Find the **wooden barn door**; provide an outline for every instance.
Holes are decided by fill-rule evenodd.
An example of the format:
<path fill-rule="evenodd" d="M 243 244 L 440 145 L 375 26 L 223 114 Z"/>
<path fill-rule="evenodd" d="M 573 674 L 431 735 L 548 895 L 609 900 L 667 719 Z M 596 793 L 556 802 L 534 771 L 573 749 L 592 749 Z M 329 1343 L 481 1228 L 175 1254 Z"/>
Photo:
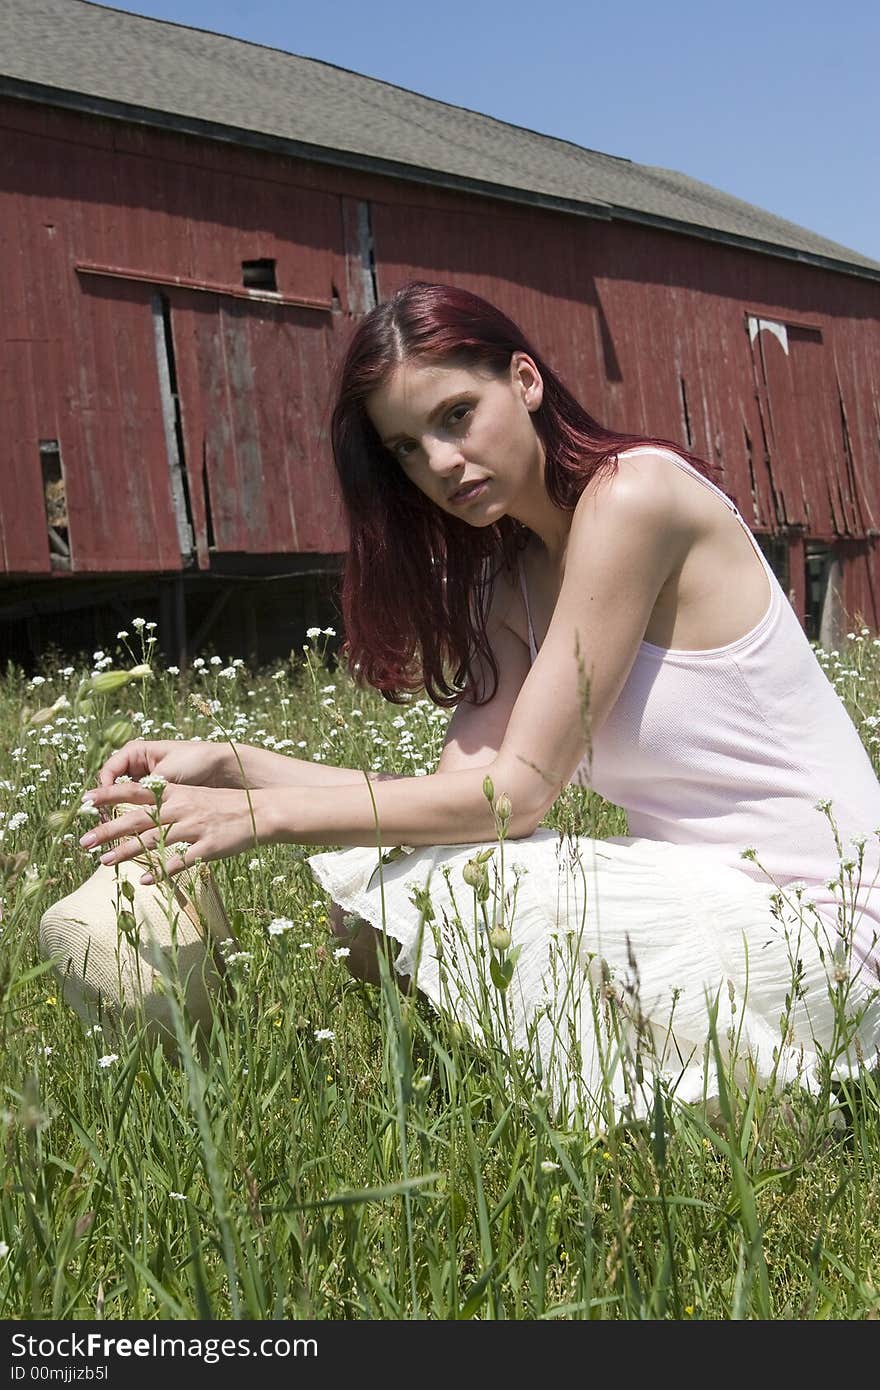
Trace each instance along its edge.
<path fill-rule="evenodd" d="M 769 486 L 774 502 L 777 528 L 789 539 L 790 598 L 802 622 L 808 619 L 810 587 L 816 582 L 808 569 L 805 536 L 829 539 L 858 525 L 856 492 L 841 471 L 841 453 L 832 423 L 836 402 L 831 364 L 825 353 L 821 331 L 815 327 L 774 321 L 747 315 L 756 398 L 763 430 Z"/>
<path fill-rule="evenodd" d="M 184 461 L 189 514 L 200 568 L 209 567 L 211 553 L 272 554 L 343 552 L 347 545 L 334 479 L 328 439 L 332 348 L 332 317 L 325 311 L 174 288 L 167 291 L 169 329 L 180 408 L 180 443 Z"/>

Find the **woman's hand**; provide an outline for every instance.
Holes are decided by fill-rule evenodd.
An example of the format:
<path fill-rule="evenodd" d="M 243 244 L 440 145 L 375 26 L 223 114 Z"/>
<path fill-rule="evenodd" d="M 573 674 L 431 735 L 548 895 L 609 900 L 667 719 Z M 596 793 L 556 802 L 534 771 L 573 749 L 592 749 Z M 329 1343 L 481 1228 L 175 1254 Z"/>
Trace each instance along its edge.
<path fill-rule="evenodd" d="M 240 782 L 237 767 L 235 777 L 230 776 L 228 768 L 230 750 L 227 745 L 196 741 L 150 740 L 140 738 L 129 741 L 109 757 L 99 773 L 99 784 L 103 787 L 111 787 L 117 777 L 126 776 L 136 782 L 146 775 L 157 774 L 170 783 L 184 783 L 190 786 L 206 786 L 221 787 Z M 130 795 L 122 800 L 135 800 Z"/>
<path fill-rule="evenodd" d="M 262 805 L 259 794 L 224 788 L 208 788 L 168 783 L 156 792 L 136 782 L 95 788 L 85 795 L 101 811 L 124 803 L 126 810 L 120 815 L 109 819 L 82 836 L 79 844 L 86 849 L 115 845 L 100 855 L 102 864 L 115 864 L 150 852 L 155 866 L 141 881 L 154 882 L 163 872 L 170 877 L 199 860 L 205 861 L 232 856 L 261 843 Z M 164 861 L 156 851 L 163 837 L 166 847 Z"/>

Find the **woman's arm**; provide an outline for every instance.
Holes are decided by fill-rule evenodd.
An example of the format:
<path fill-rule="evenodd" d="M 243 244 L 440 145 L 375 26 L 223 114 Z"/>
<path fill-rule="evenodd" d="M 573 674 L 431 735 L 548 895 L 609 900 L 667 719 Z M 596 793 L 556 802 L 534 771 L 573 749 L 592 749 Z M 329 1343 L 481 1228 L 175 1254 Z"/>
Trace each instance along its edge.
<path fill-rule="evenodd" d="M 375 843 L 377 817 L 383 845 L 468 844 L 496 838 L 494 817 L 482 790 L 487 772 L 497 795 L 508 794 L 512 808 L 507 832 L 510 838 L 529 835 L 536 829 L 587 752 L 592 736 L 610 712 L 628 677 L 659 594 L 670 575 L 679 569 L 693 540 L 693 523 L 683 512 L 668 475 L 642 460 L 623 458 L 614 477 L 581 495 L 572 519 L 563 581 L 546 638 L 516 697 L 497 753 L 488 764 L 372 787 L 352 785 L 344 800 L 315 787 L 306 797 L 301 790 L 284 791 L 264 813 L 268 838 L 316 844 L 366 845 Z"/>
<path fill-rule="evenodd" d="M 150 740 L 140 738 L 129 741 L 108 758 L 98 775 L 101 786 L 112 786 L 119 776 L 136 781 L 149 774 L 161 776 L 167 782 L 214 788 L 257 789 L 281 786 L 313 785 L 335 787 L 363 781 L 365 775 L 359 770 L 309 762 L 250 745 L 202 741 Z M 392 780 L 403 775 L 386 772 L 369 772 L 370 781 Z"/>
<path fill-rule="evenodd" d="M 342 785 L 329 785 L 325 765 L 299 764 L 304 783 L 256 789 L 247 798 L 239 791 L 168 785 L 162 797 L 161 819 L 174 838 L 188 841 L 194 856 L 208 860 L 239 852 L 255 841 L 337 846 L 448 845 L 484 843 L 497 839 L 495 815 L 484 794 L 484 778 L 490 775 L 496 796 L 506 792 L 512 805 L 506 833 L 512 839 L 533 833 L 588 750 L 591 735 L 607 716 L 627 679 L 661 588 L 683 562 L 694 532 L 665 476 L 647 462 L 623 458 L 614 479 L 582 494 L 573 516 L 563 582 L 546 638 L 518 693 L 498 752 L 489 764 L 423 776 L 372 780 L 360 772 Z M 109 826 L 100 826 L 88 836 L 92 845 L 146 831 L 149 821 L 142 810 L 134 810 Z M 102 787 L 95 804 L 149 799 L 145 788 Z M 137 848 L 122 847 L 113 858 L 130 858 Z M 172 861 L 171 872 L 178 872 L 182 862 Z"/>
<path fill-rule="evenodd" d="M 238 788 L 246 786 L 252 790 L 285 787 L 309 786 L 331 789 L 353 784 L 363 784 L 366 775 L 371 782 L 395 780 L 406 775 L 383 771 L 368 771 L 332 765 L 295 758 L 251 745 L 235 744 L 235 753 L 229 747 L 224 762 L 225 780 L 222 785 Z"/>
<path fill-rule="evenodd" d="M 519 591 L 503 574 L 496 578 L 486 621 L 487 637 L 494 655 L 498 672 L 498 684 L 492 699 L 478 706 L 466 700 L 457 705 L 448 726 L 435 772 L 455 772 L 474 767 L 486 768 L 497 757 L 511 713 L 529 669 L 529 651 L 507 622 L 511 604 L 520 598 Z M 364 785 L 364 771 L 311 762 L 249 745 L 236 745 L 249 787 L 255 789 L 274 787 Z M 224 785 L 242 787 L 241 773 L 233 751 L 227 748 Z M 478 683 L 491 689 L 491 670 L 481 659 L 475 668 Z M 367 774 L 371 782 L 402 780 L 407 774 L 371 771 Z"/>

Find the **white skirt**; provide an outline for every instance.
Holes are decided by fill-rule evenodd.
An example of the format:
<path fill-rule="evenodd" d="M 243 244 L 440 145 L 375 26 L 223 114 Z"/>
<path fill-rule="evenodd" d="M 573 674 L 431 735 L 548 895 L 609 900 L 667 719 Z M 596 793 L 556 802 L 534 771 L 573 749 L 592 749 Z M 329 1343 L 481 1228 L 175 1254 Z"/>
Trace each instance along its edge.
<path fill-rule="evenodd" d="M 381 929 L 402 946 L 394 965 L 440 1010 L 458 1021 L 476 1042 L 519 1058 L 565 1113 L 601 1128 L 619 1120 L 646 1118 L 654 1106 L 657 1078 L 677 1100 L 717 1110 L 719 1060 L 727 1083 L 781 1088 L 794 1082 L 816 1093 L 825 1073 L 836 1079 L 876 1065 L 880 1038 L 880 993 L 865 972 L 853 974 L 843 938 L 798 892 L 781 893 L 699 849 L 639 838 L 571 839 L 543 829 L 502 846 L 492 843 L 395 851 L 386 863 L 374 847 L 321 852 L 307 859 L 317 882 L 341 908 Z M 464 880 L 463 869 L 485 850 L 485 883 L 476 889 Z"/>

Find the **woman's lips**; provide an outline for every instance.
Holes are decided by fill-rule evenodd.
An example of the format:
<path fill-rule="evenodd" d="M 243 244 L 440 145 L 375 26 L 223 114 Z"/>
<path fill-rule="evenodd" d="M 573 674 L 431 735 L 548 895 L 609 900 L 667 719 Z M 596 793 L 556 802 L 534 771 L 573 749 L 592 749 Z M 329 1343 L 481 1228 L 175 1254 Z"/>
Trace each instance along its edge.
<path fill-rule="evenodd" d="M 482 492 L 487 485 L 487 480 L 482 480 L 481 482 L 469 485 L 466 489 L 462 489 L 456 492 L 450 499 L 451 504 L 463 504 L 470 501 Z"/>

